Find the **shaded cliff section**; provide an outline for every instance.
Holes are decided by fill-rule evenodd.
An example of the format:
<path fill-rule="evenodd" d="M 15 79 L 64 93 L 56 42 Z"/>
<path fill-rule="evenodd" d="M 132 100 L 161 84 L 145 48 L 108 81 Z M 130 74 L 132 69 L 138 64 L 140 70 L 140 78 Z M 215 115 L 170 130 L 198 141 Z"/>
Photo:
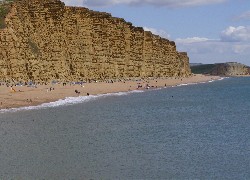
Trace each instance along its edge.
<path fill-rule="evenodd" d="M 192 73 L 199 74 L 206 74 L 224 76 L 234 76 L 249 75 L 250 73 L 250 67 L 247 66 L 243 64 L 235 62 L 229 62 L 227 63 L 208 64 L 203 64 L 191 66 Z"/>
<path fill-rule="evenodd" d="M 112 17 L 111 14 L 92 11 L 86 8 L 78 7 L 68 7 L 58 0 L 17 0 L 10 4 L 9 12 L 4 19 L 5 27 L 0 29 L 0 80 L 26 81 L 30 80 L 42 82 L 47 82 L 52 80 L 69 81 L 79 81 L 92 79 L 99 80 L 138 77 L 182 77 L 191 75 L 187 53 L 181 53 L 177 51 L 175 43 L 146 31 L 139 27 L 135 27 L 130 23 L 121 18 Z"/>

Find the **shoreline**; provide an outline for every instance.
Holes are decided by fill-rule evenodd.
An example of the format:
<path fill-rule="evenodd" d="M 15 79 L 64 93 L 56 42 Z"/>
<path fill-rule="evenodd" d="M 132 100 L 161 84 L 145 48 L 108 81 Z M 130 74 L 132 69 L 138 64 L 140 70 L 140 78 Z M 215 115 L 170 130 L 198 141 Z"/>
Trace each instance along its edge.
<path fill-rule="evenodd" d="M 89 95 L 104 95 L 114 93 L 124 93 L 137 90 L 142 91 L 149 89 L 157 89 L 165 87 L 170 87 L 196 83 L 208 82 L 220 79 L 224 77 L 216 76 L 209 76 L 197 74 L 190 77 L 184 78 L 159 78 L 139 80 L 134 80 L 115 82 L 100 82 L 94 83 L 72 84 L 66 84 L 61 83 L 59 84 L 39 85 L 35 87 L 19 86 L 8 87 L 1 85 L 0 88 L 0 109 L 1 111 L 18 108 L 33 107 L 48 103 L 58 102 L 60 100 L 65 100 L 71 98 L 85 97 Z"/>

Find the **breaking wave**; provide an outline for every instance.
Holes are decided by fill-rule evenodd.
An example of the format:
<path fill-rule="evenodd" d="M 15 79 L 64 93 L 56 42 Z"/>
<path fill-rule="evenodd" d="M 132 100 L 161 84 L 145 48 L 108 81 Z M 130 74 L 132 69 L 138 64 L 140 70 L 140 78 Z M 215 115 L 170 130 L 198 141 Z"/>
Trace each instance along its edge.
<path fill-rule="evenodd" d="M 44 103 L 40 105 L 34 106 L 21 107 L 17 108 L 3 109 L 0 110 L 0 113 L 13 112 L 23 111 L 28 110 L 33 110 L 50 108 L 63 106 L 67 105 L 71 105 L 78 104 L 86 102 L 95 100 L 103 97 L 112 96 L 124 96 L 133 93 L 138 93 L 145 92 L 145 90 L 135 90 L 133 91 L 125 92 L 111 93 L 95 95 L 86 96 L 72 97 L 66 97 L 65 99 L 61 99 L 57 101 L 54 102 Z M 228 77 L 223 77 L 221 78 L 216 80 L 206 81 L 207 82 L 189 83 L 176 85 L 170 87 L 178 87 L 192 85 L 200 84 L 205 83 L 211 83 L 215 81 L 222 80 Z M 163 88 L 156 88 L 157 89 L 149 89 L 152 90 L 158 90 Z M 169 87 L 164 87 L 164 88 L 168 88 Z"/>
<path fill-rule="evenodd" d="M 57 101 L 54 102 L 44 103 L 40 105 L 34 106 L 21 107 L 17 108 L 4 109 L 0 110 L 0 113 L 13 112 L 28 110 L 33 110 L 50 108 L 57 107 L 61 106 L 78 104 L 98 99 L 103 97 L 114 96 L 124 96 L 133 93 L 140 93 L 145 91 L 136 90 L 134 91 L 125 92 L 111 93 L 96 95 L 85 96 L 73 97 L 66 97 L 65 99 L 61 99 Z"/>

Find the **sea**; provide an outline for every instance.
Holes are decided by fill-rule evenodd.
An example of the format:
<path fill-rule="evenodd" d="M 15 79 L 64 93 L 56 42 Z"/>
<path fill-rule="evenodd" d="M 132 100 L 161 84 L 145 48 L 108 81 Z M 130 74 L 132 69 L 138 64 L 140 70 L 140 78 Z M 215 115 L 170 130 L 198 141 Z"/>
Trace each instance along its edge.
<path fill-rule="evenodd" d="M 136 91 L 125 93 L 117 93 L 85 97 L 69 98 L 52 103 L 43 104 L 39 106 L 5 110 L 0 110 L 0 179 L 94 179 L 119 179 L 123 180 L 142 179 L 234 179 L 250 179 L 250 77 L 242 78 L 226 78 L 206 83 L 192 84 L 186 84 L 154 90 Z"/>

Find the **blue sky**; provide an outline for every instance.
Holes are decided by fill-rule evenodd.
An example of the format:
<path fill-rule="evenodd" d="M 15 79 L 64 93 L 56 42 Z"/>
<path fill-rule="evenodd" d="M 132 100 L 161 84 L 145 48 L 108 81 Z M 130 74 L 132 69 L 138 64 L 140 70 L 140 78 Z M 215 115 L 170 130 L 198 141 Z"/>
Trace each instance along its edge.
<path fill-rule="evenodd" d="M 209 63 L 229 62 L 234 61 L 240 62 L 250 66 L 250 0 L 63 0 L 67 6 L 82 6 L 87 7 L 93 10 L 109 12 L 114 16 L 123 18 L 127 21 L 132 22 L 134 26 L 139 26 L 151 31 L 155 34 L 159 34 L 163 37 L 167 38 L 176 42 L 178 51 L 187 51 L 190 58 L 190 62 Z"/>

